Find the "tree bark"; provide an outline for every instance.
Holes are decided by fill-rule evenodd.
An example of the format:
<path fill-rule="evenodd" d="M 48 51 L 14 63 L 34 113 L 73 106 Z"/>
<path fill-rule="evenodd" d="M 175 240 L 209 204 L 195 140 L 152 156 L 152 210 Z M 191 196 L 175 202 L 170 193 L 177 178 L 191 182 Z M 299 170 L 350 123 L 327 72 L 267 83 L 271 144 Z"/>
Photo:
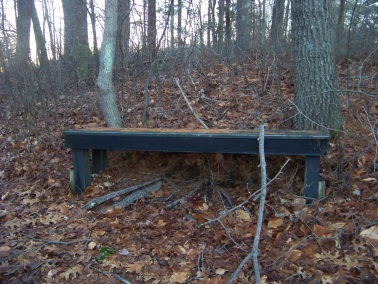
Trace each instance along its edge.
<path fill-rule="evenodd" d="M 116 101 L 116 97 L 114 92 L 112 83 L 113 73 L 113 68 L 115 49 L 117 29 L 117 20 L 118 0 L 106 0 L 105 5 L 105 22 L 103 38 L 100 54 L 100 65 L 99 74 L 97 80 L 97 100 L 104 116 L 106 122 L 109 127 L 121 127 L 122 123 Z"/>
<path fill-rule="evenodd" d="M 225 0 L 219 0 L 218 5 L 219 5 L 218 22 L 217 34 L 218 36 L 218 52 L 222 52 L 224 40 L 224 8 Z"/>
<path fill-rule="evenodd" d="M 330 15 L 331 0 L 292 0 L 292 25 L 294 48 L 294 71 L 295 103 L 296 113 L 294 121 L 295 127 L 297 129 L 313 130 L 326 129 L 337 131 L 341 130 L 341 114 L 337 80 L 334 53 L 334 42 L 332 36 L 332 31 Z"/>
<path fill-rule="evenodd" d="M 48 65 L 48 59 L 46 47 L 46 41 L 42 31 L 38 17 L 37 11 L 35 5 L 34 0 L 30 2 L 30 4 L 31 16 L 33 24 L 33 29 L 35 37 L 36 43 L 39 62 L 41 67 L 46 71 L 48 71 L 46 69 Z"/>
<path fill-rule="evenodd" d="M 129 58 L 129 50 L 130 28 L 130 0 L 119 0 L 118 7 L 117 24 L 118 28 L 117 35 L 116 47 L 115 56 L 115 61 L 116 59 L 115 66 L 118 68 L 124 68 L 124 70 L 127 70 Z"/>
<path fill-rule="evenodd" d="M 30 39 L 31 17 L 31 13 L 30 6 L 32 0 L 17 0 L 17 14 L 16 23 L 17 33 L 16 54 L 16 58 L 20 63 L 24 64 L 29 62 L 30 56 Z"/>
<path fill-rule="evenodd" d="M 147 35 L 147 39 L 148 47 L 150 55 L 150 59 L 151 61 L 155 59 L 156 55 L 156 0 L 149 0 L 148 3 L 148 20 Z"/>
<path fill-rule="evenodd" d="M 237 15 L 236 24 L 236 41 L 237 45 L 241 50 L 246 51 L 250 49 L 251 45 L 251 20 L 252 10 L 251 1 L 249 0 L 237 0 L 236 15 Z"/>
<path fill-rule="evenodd" d="M 341 42 L 343 37 L 344 31 L 345 12 L 346 0 L 340 0 L 340 4 L 339 9 L 337 26 L 336 33 L 336 45 L 337 55 L 340 55 L 341 51 L 341 47 L 343 46 Z"/>
<path fill-rule="evenodd" d="M 79 79 L 87 76 L 89 69 L 88 61 L 90 54 L 88 39 L 87 22 L 87 8 L 86 4 L 87 0 L 77 1 L 79 0 L 62 0 L 62 4 L 64 17 L 64 55 L 70 60 Z"/>

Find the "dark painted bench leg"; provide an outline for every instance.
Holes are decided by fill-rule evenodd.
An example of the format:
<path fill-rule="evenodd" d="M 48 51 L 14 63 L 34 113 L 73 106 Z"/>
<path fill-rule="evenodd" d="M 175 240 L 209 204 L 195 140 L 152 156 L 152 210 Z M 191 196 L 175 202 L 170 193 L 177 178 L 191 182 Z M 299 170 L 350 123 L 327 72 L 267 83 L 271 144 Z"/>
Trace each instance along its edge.
<path fill-rule="evenodd" d="M 73 149 L 73 162 L 74 170 L 75 190 L 73 190 L 77 193 L 82 193 L 84 192 L 86 187 L 90 185 L 90 167 L 89 150 L 87 149 Z"/>
<path fill-rule="evenodd" d="M 92 149 L 92 157 L 93 173 L 97 174 L 101 171 L 104 170 L 107 164 L 107 150 Z"/>
<path fill-rule="evenodd" d="M 307 203 L 311 203 L 312 199 L 316 199 L 318 196 L 319 180 L 320 160 L 320 156 L 306 156 L 305 165 L 305 187 L 304 192 L 305 196 L 307 199 Z"/>

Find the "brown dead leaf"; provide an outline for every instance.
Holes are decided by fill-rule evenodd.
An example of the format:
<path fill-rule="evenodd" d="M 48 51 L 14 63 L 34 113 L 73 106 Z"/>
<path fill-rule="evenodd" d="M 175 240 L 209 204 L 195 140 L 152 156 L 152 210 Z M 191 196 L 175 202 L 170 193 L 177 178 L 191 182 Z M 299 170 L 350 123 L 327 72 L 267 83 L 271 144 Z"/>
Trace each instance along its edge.
<path fill-rule="evenodd" d="M 157 227 L 162 227 L 166 225 L 168 223 L 163 220 L 161 218 L 158 222 Z"/>
<path fill-rule="evenodd" d="M 291 250 L 293 251 L 288 251 L 285 255 L 285 256 L 290 262 L 294 262 L 298 260 L 302 255 L 302 252 L 299 250 Z"/>
<path fill-rule="evenodd" d="M 241 209 L 239 209 L 235 211 L 236 214 L 238 218 L 240 218 L 242 220 L 247 221 L 251 221 L 251 217 L 249 213 L 250 212 L 247 212 Z"/>
<path fill-rule="evenodd" d="M 209 283 L 212 284 L 221 284 L 223 283 L 222 278 L 220 275 L 218 275 L 210 279 Z"/>
<path fill-rule="evenodd" d="M 268 224 L 268 228 L 271 229 L 275 229 L 283 224 L 283 219 L 281 218 L 274 218 L 270 220 L 269 220 Z"/>
<path fill-rule="evenodd" d="M 127 271 L 131 273 L 135 273 L 140 274 L 142 270 L 142 268 L 146 265 L 145 261 L 136 261 L 138 262 L 130 263 L 125 264 L 126 270 Z"/>
<path fill-rule="evenodd" d="M 67 282 L 70 278 L 72 275 L 72 279 L 78 278 L 77 277 L 78 275 L 76 274 L 82 273 L 82 267 L 79 265 L 76 266 L 71 268 L 70 268 L 64 272 L 59 275 L 59 278 L 62 279 L 64 277 Z"/>
<path fill-rule="evenodd" d="M 373 226 L 369 228 L 362 231 L 361 230 L 360 236 L 364 238 L 369 240 L 371 242 L 378 245 L 378 226 Z"/>
<path fill-rule="evenodd" d="M 169 283 L 183 283 L 187 280 L 190 275 L 190 273 L 188 272 L 174 272 L 172 276 L 171 276 L 169 281 L 171 282 Z"/>
<path fill-rule="evenodd" d="M 313 228 L 314 233 L 319 237 L 323 237 L 326 236 L 327 231 L 326 228 L 323 227 L 319 225 L 315 224 Z"/>
<path fill-rule="evenodd" d="M 61 205 L 60 210 L 62 214 L 67 215 L 69 211 L 68 208 L 67 204 L 65 203 Z"/>

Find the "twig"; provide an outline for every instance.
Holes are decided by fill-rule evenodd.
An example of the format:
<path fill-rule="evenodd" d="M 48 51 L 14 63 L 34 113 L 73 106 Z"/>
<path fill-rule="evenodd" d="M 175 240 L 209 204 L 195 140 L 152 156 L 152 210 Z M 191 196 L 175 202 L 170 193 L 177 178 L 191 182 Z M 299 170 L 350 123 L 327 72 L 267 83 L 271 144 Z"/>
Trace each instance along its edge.
<path fill-rule="evenodd" d="M 175 78 L 175 81 L 180 90 L 181 94 L 189 108 L 191 112 L 195 117 L 201 124 L 205 129 L 208 129 L 207 125 L 203 122 L 201 118 L 199 117 L 190 104 L 190 103 L 181 87 L 177 78 Z"/>
<path fill-rule="evenodd" d="M 259 207 L 258 212 L 258 218 L 256 227 L 256 231 L 253 245 L 252 250 L 244 259 L 239 265 L 238 267 L 232 275 L 229 283 L 231 284 L 236 277 L 239 273 L 247 261 L 252 257 L 253 259 L 253 263 L 255 274 L 255 283 L 260 283 L 260 273 L 258 259 L 258 248 L 260 237 L 263 220 L 264 208 L 267 191 L 267 183 L 266 166 L 264 146 L 264 126 L 265 125 L 261 124 L 259 134 L 259 150 L 261 173 L 261 194 Z"/>
<path fill-rule="evenodd" d="M 221 219 L 231 213 L 242 207 L 250 201 L 248 200 L 250 200 L 258 194 L 259 194 L 262 189 L 261 187 L 260 189 L 256 191 L 248 197 L 245 201 L 238 205 L 228 210 L 223 212 L 221 215 L 214 219 L 208 221 L 202 224 L 201 225 L 201 226 L 205 226 L 215 222 Z M 275 176 L 274 178 L 270 180 L 267 184 L 267 186 L 273 182 L 274 180 L 278 178 L 278 177 L 282 172 L 284 168 L 288 163 L 290 160 L 291 159 L 287 159 L 283 166 L 281 167 L 279 171 Z"/>
<path fill-rule="evenodd" d="M 132 284 L 132 283 L 116 274 L 111 274 L 104 271 L 95 267 L 91 266 L 90 267 L 90 268 L 108 277 L 114 277 L 122 283 L 127 284 Z"/>
<path fill-rule="evenodd" d="M 107 201 L 113 198 L 136 190 L 157 182 L 161 179 L 157 178 L 152 180 L 122 189 L 97 198 L 91 200 L 81 207 L 83 209 L 92 209 L 106 201 Z"/>

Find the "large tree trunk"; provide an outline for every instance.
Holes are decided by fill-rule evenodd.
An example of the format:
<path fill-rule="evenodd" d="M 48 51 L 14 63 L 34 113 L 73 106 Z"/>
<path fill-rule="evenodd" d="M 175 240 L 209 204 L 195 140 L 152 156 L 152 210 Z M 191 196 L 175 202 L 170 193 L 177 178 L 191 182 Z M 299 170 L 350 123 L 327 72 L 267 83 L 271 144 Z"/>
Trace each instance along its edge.
<path fill-rule="evenodd" d="M 100 54 L 100 65 L 99 74 L 97 80 L 97 100 L 104 116 L 106 122 L 109 127 L 121 127 L 122 123 L 117 105 L 112 83 L 113 73 L 113 67 L 117 30 L 117 20 L 118 0 L 106 0 L 105 5 L 105 22 L 103 38 Z"/>
<path fill-rule="evenodd" d="M 88 61 L 90 54 L 88 39 L 87 22 L 87 8 L 86 4 L 87 0 L 62 0 L 62 4 L 64 16 L 64 54 L 72 61 L 76 74 L 80 78 L 85 78 L 88 73 L 89 69 Z"/>
<path fill-rule="evenodd" d="M 16 24 L 17 32 L 16 55 L 16 60 L 23 64 L 27 63 L 29 61 L 30 53 L 30 39 L 31 17 L 31 12 L 30 7 L 33 0 L 17 0 L 17 15 Z"/>
<path fill-rule="evenodd" d="M 292 0 L 292 26 L 294 46 L 294 75 L 296 115 L 294 120 L 296 129 L 329 129 L 337 131 L 341 129 L 341 114 L 339 97 L 337 91 L 338 87 L 336 75 L 336 70 L 334 54 L 334 42 L 332 36 L 332 31 L 330 15 L 330 0 Z"/>
<path fill-rule="evenodd" d="M 237 18 L 236 21 L 236 42 L 238 47 L 243 50 L 246 51 L 251 48 L 251 20 L 252 10 L 251 1 L 249 0 L 237 0 L 236 13 Z"/>
<path fill-rule="evenodd" d="M 116 45 L 115 58 L 116 62 L 115 63 L 116 68 L 121 68 L 127 69 L 129 61 L 129 50 L 130 28 L 130 0 L 119 0 L 118 7 L 117 23 L 118 28 Z"/>

